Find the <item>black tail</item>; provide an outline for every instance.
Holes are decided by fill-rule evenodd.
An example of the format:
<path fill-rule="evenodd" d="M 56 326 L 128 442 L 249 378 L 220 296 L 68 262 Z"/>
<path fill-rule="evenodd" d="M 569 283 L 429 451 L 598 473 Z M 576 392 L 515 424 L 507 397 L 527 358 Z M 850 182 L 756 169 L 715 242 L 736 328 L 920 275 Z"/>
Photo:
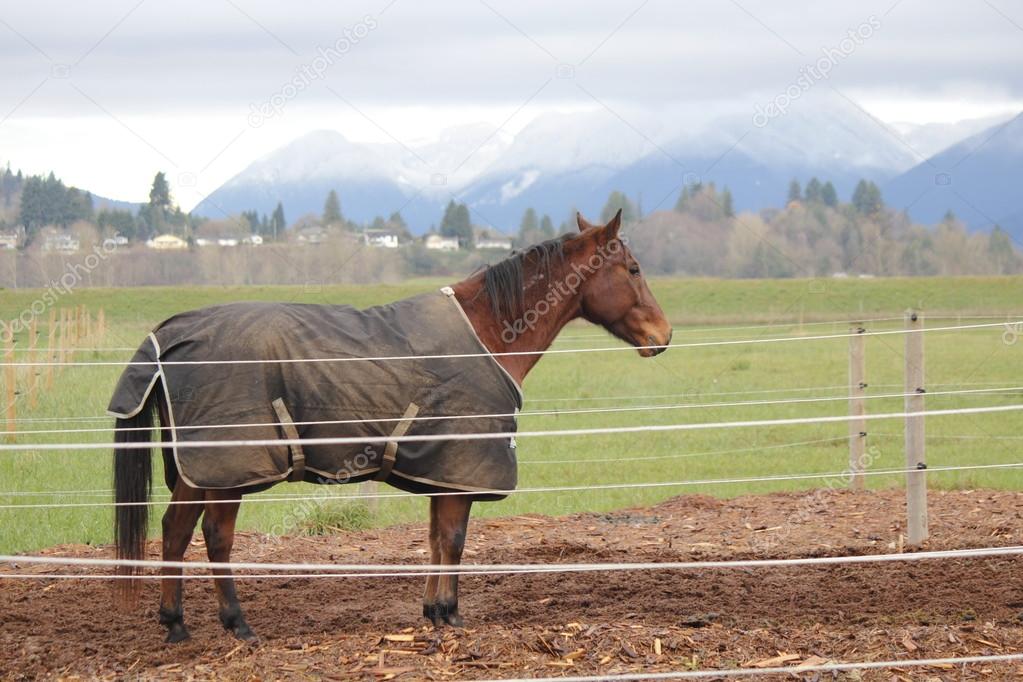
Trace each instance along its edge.
<path fill-rule="evenodd" d="M 122 505 L 115 508 L 114 531 L 116 546 L 117 559 L 139 560 L 144 558 L 149 518 L 149 501 L 152 489 L 152 448 L 117 448 L 114 452 L 114 485 L 116 502 Z M 134 417 L 116 420 L 115 443 L 151 443 L 155 399 L 159 387 L 155 386 L 144 406 Z M 135 579 L 119 579 L 115 581 L 117 596 L 122 605 L 132 604 L 137 598 L 139 591 L 139 581 Z M 135 576 L 141 572 L 137 566 L 119 566 L 117 570 L 118 575 Z"/>

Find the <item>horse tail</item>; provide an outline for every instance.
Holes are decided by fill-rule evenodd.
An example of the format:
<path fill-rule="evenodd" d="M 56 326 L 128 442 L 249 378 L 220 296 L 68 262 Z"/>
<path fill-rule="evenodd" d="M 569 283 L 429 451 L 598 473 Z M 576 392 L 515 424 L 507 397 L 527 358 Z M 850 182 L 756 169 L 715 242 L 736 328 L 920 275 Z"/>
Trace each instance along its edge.
<path fill-rule="evenodd" d="M 113 460 L 115 499 L 118 504 L 115 508 L 114 531 L 117 559 L 140 560 L 144 558 L 149 520 L 149 501 L 152 490 L 152 452 L 150 448 L 115 447 Z M 133 417 L 116 419 L 115 443 L 151 443 L 154 414 L 159 386 L 154 386 L 141 409 Z M 129 576 L 115 581 L 116 597 L 123 607 L 136 603 L 140 590 L 140 581 L 133 577 L 141 573 L 140 567 L 120 565 L 117 569 L 117 575 Z"/>

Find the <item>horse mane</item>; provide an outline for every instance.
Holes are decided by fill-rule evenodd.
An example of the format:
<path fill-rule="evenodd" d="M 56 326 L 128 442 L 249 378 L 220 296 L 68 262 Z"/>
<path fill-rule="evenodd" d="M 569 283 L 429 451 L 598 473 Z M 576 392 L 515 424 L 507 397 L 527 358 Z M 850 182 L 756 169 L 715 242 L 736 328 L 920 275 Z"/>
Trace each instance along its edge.
<path fill-rule="evenodd" d="M 564 261 L 564 242 L 571 236 L 566 234 L 531 246 L 521 251 L 513 252 L 511 256 L 500 262 L 487 266 L 484 272 L 484 290 L 489 298 L 494 315 L 499 320 L 517 318 L 523 314 L 525 285 L 524 280 L 524 271 L 527 263 L 535 266 L 545 279 L 549 281 L 553 260 Z"/>

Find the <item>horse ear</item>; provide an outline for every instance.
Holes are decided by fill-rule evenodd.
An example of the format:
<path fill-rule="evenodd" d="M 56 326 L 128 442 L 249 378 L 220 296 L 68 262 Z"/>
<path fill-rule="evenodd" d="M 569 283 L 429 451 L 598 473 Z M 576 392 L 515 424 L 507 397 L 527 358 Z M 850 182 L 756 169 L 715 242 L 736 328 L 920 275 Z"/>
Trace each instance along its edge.
<path fill-rule="evenodd" d="M 617 238 L 621 225 L 622 209 L 619 209 L 615 215 L 604 228 L 607 232 L 607 237 L 609 241 Z"/>
<path fill-rule="evenodd" d="M 594 225 L 590 223 L 582 216 L 581 212 L 577 212 L 576 216 L 578 228 L 580 232 L 584 232 L 588 229 L 595 227 Z"/>

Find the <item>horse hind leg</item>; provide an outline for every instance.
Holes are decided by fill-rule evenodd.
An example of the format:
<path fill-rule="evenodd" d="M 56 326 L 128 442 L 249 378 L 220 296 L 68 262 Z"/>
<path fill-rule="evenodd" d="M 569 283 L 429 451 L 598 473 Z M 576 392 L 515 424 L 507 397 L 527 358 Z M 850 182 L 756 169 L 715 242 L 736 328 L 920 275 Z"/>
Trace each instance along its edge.
<path fill-rule="evenodd" d="M 467 525 L 472 502 L 468 496 L 458 495 L 443 495 L 431 497 L 431 539 L 435 538 L 436 547 L 439 552 L 439 565 L 459 565 L 465 542 Z M 461 628 L 463 621 L 458 609 L 458 574 L 447 575 L 431 576 L 431 579 L 436 579 L 436 591 L 432 601 L 424 604 L 424 613 L 436 627 L 444 623 Z M 430 598 L 428 581 L 428 590 L 427 599 Z"/>
<path fill-rule="evenodd" d="M 235 525 L 241 501 L 239 493 L 230 491 L 207 491 L 205 510 L 202 526 L 208 557 L 211 562 L 229 562 L 234 539 Z M 231 569 L 227 568 L 214 568 L 213 572 L 217 577 L 214 582 L 219 609 L 219 617 L 225 629 L 241 640 L 253 642 L 257 641 L 257 637 L 245 620 L 237 595 Z"/>
<path fill-rule="evenodd" d="M 162 547 L 162 557 L 164 561 L 182 562 L 188 545 L 192 537 L 195 525 L 202 510 L 203 491 L 188 486 L 179 479 L 172 493 L 172 501 L 179 503 L 169 505 L 162 519 L 163 534 Z M 190 635 L 184 624 L 182 600 L 182 568 L 164 568 L 162 570 L 159 622 L 168 628 L 167 643 L 175 643 L 188 639 Z"/>

